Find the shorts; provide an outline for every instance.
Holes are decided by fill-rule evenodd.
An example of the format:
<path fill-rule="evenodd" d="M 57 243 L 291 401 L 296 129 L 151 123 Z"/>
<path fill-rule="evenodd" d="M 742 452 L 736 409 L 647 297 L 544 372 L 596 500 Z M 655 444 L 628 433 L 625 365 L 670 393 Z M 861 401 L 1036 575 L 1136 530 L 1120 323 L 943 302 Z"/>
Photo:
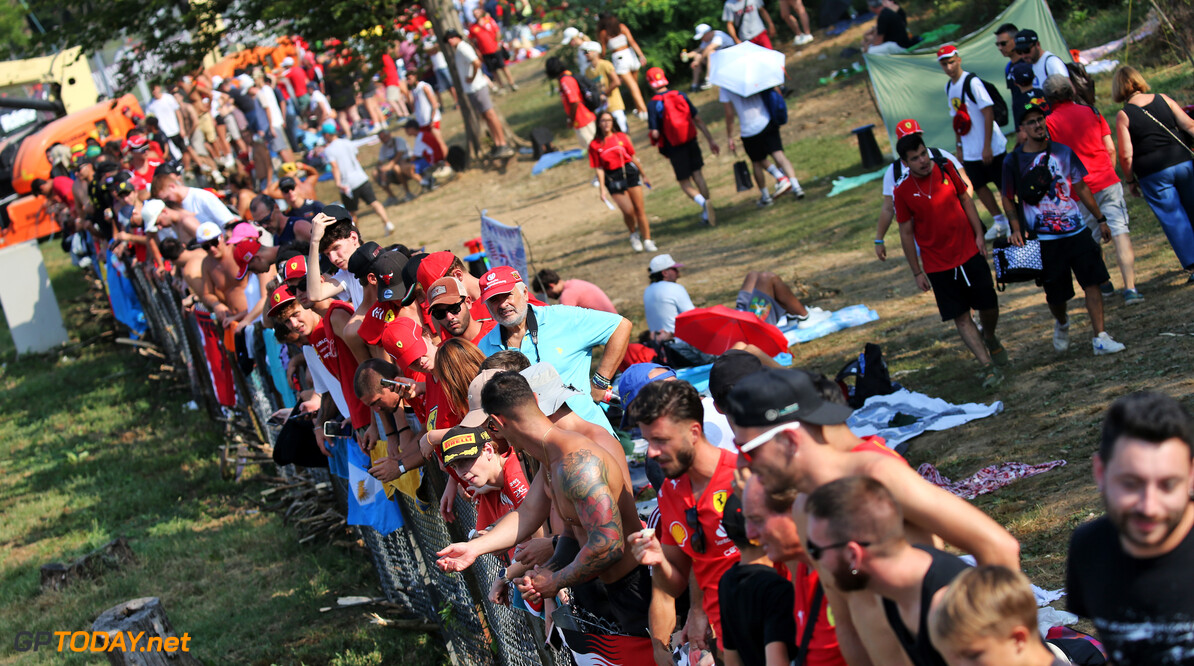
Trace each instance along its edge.
<path fill-rule="evenodd" d="M 173 144 L 179 151 L 185 151 L 185 145 L 184 138 L 181 133 L 176 135 L 168 137 L 169 142 Z"/>
<path fill-rule="evenodd" d="M 495 72 L 506 67 L 506 63 L 500 50 L 490 54 L 485 54 L 481 55 L 484 66 L 491 72 Z"/>
<path fill-rule="evenodd" d="M 208 144 L 208 140 L 200 127 L 196 127 L 191 137 L 190 142 L 192 148 L 197 156 L 209 156 L 209 152 L 207 148 Z"/>
<path fill-rule="evenodd" d="M 616 74 L 621 75 L 636 72 L 640 69 L 641 65 L 633 49 L 628 47 L 612 53 L 610 59 L 614 67 Z"/>
<path fill-rule="evenodd" d="M 1090 235 L 1085 233 L 1079 233 L 1066 237 L 1040 241 L 1043 272 L 1041 279 L 1048 303 L 1056 305 L 1064 304 L 1075 295 L 1071 278 L 1071 271 L 1082 288 L 1099 285 L 1108 281 L 1110 277 L 1103 260 L 1101 250 Z"/>
<path fill-rule="evenodd" d="M 435 83 L 436 90 L 441 93 L 449 91 L 454 85 L 449 71 L 445 68 L 434 69 Z"/>
<path fill-rule="evenodd" d="M 474 109 L 477 114 L 482 115 L 494 108 L 491 98 L 488 85 L 475 92 L 468 92 L 467 96 Z"/>
<path fill-rule="evenodd" d="M 367 181 L 352 191 L 351 195 L 346 195 L 341 191 L 341 200 L 346 209 L 354 213 L 358 210 L 360 201 L 370 206 L 377 201 L 371 182 Z"/>
<path fill-rule="evenodd" d="M 210 112 L 198 115 L 198 126 L 207 142 L 214 142 L 216 139 L 216 131 L 214 121 Z"/>
<path fill-rule="evenodd" d="M 441 120 L 436 120 L 428 125 L 422 125 L 419 127 L 420 131 L 425 131 L 433 129 L 437 130 L 441 128 Z"/>
<path fill-rule="evenodd" d="M 770 296 L 763 292 L 756 289 L 750 292 L 739 290 L 736 302 L 736 310 L 752 313 L 766 323 L 778 326 L 779 322 L 788 315 L 787 311 Z"/>
<path fill-rule="evenodd" d="M 271 127 L 272 137 L 270 140 L 270 148 L 275 152 L 280 154 L 282 151 L 291 149 L 288 141 L 285 135 L 286 131 L 284 127 Z"/>
<path fill-rule="evenodd" d="M 1124 197 L 1122 184 L 1118 182 L 1102 190 L 1092 193 L 1102 213 L 1106 218 L 1112 237 L 1128 234 L 1128 214 Z M 1091 230 L 1093 239 L 1098 243 L 1102 240 L 1099 223 L 1086 207 L 1079 202 L 1079 207 L 1087 227 Z"/>
<path fill-rule="evenodd" d="M 772 49 L 773 47 L 768 33 L 764 31 L 748 40 L 746 40 L 768 49 Z"/>
<path fill-rule="evenodd" d="M 430 162 L 422 157 L 418 157 L 412 163 L 416 173 L 421 176 L 432 166 Z"/>
<path fill-rule="evenodd" d="M 700 171 L 704 166 L 702 152 L 698 143 L 695 139 L 687 143 L 669 147 L 667 156 L 670 162 L 677 180 L 682 181 L 689 179 L 696 172 Z"/>
<path fill-rule="evenodd" d="M 898 44 L 897 42 L 889 41 L 877 45 L 873 45 L 868 48 L 866 52 L 873 55 L 886 54 L 898 54 L 903 53 L 906 49 Z"/>
<path fill-rule="evenodd" d="M 574 130 L 583 151 L 587 151 L 590 145 L 595 138 L 596 134 L 596 122 L 594 121 L 582 127 Z"/>
<path fill-rule="evenodd" d="M 652 592 L 650 569 L 641 564 L 617 581 L 608 584 L 596 579 L 572 587 L 574 604 L 581 616 L 588 614 L 596 617 L 602 624 L 609 625 L 621 634 L 633 636 L 646 636 L 648 632 L 648 612 Z"/>
<path fill-rule="evenodd" d="M 942 321 L 950 321 L 967 314 L 972 310 L 980 311 L 998 308 L 997 296 L 990 268 L 985 258 L 977 252 L 961 265 L 955 268 L 937 272 L 926 272 L 933 291 Z"/>
<path fill-rule="evenodd" d="M 401 103 L 399 102 L 405 103 L 405 98 L 400 87 L 392 85 L 387 85 L 385 91 L 387 101 L 394 104 Z"/>
<path fill-rule="evenodd" d="M 764 130 L 755 135 L 748 137 L 741 137 L 743 147 L 747 155 L 752 162 L 762 162 L 774 153 L 782 151 L 783 147 L 778 125 L 771 121 Z"/>
<path fill-rule="evenodd" d="M 1002 168 L 1006 153 L 1001 153 L 994 156 L 990 164 L 985 164 L 982 160 L 964 161 L 962 163 L 968 177 L 976 190 L 990 184 L 994 184 L 998 190 L 1002 193 Z"/>
<path fill-rule="evenodd" d="M 227 132 L 228 139 L 233 141 L 242 140 L 242 134 L 236 119 L 235 114 L 229 114 L 223 116 L 223 123 Z"/>
<path fill-rule="evenodd" d="M 639 171 L 636 167 L 633 162 L 629 162 L 620 169 L 606 170 L 604 179 L 606 187 L 611 195 L 623 193 L 634 187 L 641 186 L 641 179 Z"/>

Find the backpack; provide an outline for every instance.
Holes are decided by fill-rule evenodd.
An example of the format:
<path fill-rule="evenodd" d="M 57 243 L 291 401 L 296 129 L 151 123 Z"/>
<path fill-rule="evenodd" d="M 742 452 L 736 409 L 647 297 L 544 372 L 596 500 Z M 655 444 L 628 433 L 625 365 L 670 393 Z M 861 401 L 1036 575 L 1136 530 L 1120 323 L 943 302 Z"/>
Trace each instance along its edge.
<path fill-rule="evenodd" d="M 589 110 L 595 112 L 601 108 L 605 102 L 604 96 L 594 85 L 590 80 L 583 76 L 579 76 L 570 73 L 563 75 L 570 77 L 577 83 L 580 92 L 582 104 Z"/>
<path fill-rule="evenodd" d="M 658 101 L 662 102 L 661 125 L 660 129 L 670 146 L 680 146 L 696 138 L 696 128 L 691 116 L 691 108 L 684 96 L 677 91 L 670 91 L 655 96 L 652 101 Z"/>
<path fill-rule="evenodd" d="M 992 83 L 980 78 L 978 80 L 982 83 L 993 103 L 992 107 L 994 119 L 997 125 L 1001 127 L 1008 123 L 1009 117 L 1009 108 L 998 88 Z M 971 80 L 979 77 L 970 72 L 963 80 L 963 96 L 976 103 L 976 100 L 971 88 Z M 947 97 L 950 83 L 946 82 Z"/>
<path fill-rule="evenodd" d="M 946 168 L 946 164 L 950 164 L 949 160 L 940 149 L 927 147 L 931 158 L 944 173 Z M 904 171 L 904 166 L 902 159 L 896 158 L 892 164 L 894 181 L 898 183 L 903 175 Z"/>
<path fill-rule="evenodd" d="M 862 407 L 866 399 L 874 395 L 887 395 L 901 389 L 900 385 L 892 382 L 879 345 L 872 343 L 866 343 L 863 353 L 845 365 L 834 379 L 846 395 L 849 406 L 855 409 Z M 850 377 L 855 377 L 854 386 L 848 386 L 844 380 Z"/>
<path fill-rule="evenodd" d="M 780 92 L 774 87 L 762 92 L 764 102 L 770 118 L 777 125 L 785 125 L 788 121 L 788 110 L 786 102 Z"/>
<path fill-rule="evenodd" d="M 1093 107 L 1096 101 L 1094 84 L 1085 67 L 1075 59 L 1067 63 L 1055 54 L 1050 54 L 1063 62 L 1067 71 L 1068 76 L 1075 93 L 1075 100 Z"/>

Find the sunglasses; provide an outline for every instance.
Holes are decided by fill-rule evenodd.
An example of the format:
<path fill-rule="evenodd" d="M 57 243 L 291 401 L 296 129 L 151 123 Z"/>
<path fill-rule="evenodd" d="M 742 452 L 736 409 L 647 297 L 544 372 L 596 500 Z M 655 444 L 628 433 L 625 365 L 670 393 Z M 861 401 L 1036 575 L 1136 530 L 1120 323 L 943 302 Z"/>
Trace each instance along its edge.
<path fill-rule="evenodd" d="M 281 187 L 280 190 L 283 193 L 288 193 L 292 192 L 297 188 L 294 186 L 291 186 L 287 187 Z"/>
<path fill-rule="evenodd" d="M 201 244 L 201 248 L 205 250 L 209 250 L 215 248 L 219 245 L 219 239 L 215 239 L 207 241 Z"/>
<path fill-rule="evenodd" d="M 820 546 L 816 544 L 810 539 L 806 539 L 806 551 L 813 560 L 819 561 L 824 553 L 830 550 L 839 549 L 847 546 L 853 542 L 862 547 L 867 547 L 871 545 L 871 542 L 849 540 L 824 546 Z"/>
<path fill-rule="evenodd" d="M 704 554 L 706 545 L 702 526 L 700 524 L 698 511 L 696 507 L 691 507 L 685 511 L 686 522 L 691 531 L 690 543 L 694 551 L 698 554 Z"/>
<path fill-rule="evenodd" d="M 1001 48 L 1010 44 L 1014 42 L 1007 40 L 1000 40 L 995 42 L 996 46 Z"/>
<path fill-rule="evenodd" d="M 781 431 L 796 429 L 800 427 L 798 422 L 786 422 L 770 429 L 745 443 L 739 444 L 735 439 L 735 445 L 737 446 L 739 454 L 743 456 L 749 464 L 754 459 L 750 452 L 774 438 Z"/>
<path fill-rule="evenodd" d="M 443 319 L 449 314 L 455 315 L 459 314 L 463 305 L 465 299 L 463 298 L 455 304 L 444 306 L 437 306 L 430 309 L 430 314 L 436 319 Z"/>

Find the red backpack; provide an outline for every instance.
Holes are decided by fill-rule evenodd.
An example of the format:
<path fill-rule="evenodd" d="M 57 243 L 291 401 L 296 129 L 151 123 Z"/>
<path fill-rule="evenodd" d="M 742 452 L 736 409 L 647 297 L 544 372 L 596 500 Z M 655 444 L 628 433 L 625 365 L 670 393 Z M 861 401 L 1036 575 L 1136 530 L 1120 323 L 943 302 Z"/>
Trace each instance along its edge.
<path fill-rule="evenodd" d="M 696 129 L 691 116 L 691 108 L 682 94 L 677 91 L 669 91 L 660 95 L 656 95 L 652 101 L 662 100 L 661 130 L 668 143 L 672 146 L 682 145 L 696 138 Z"/>

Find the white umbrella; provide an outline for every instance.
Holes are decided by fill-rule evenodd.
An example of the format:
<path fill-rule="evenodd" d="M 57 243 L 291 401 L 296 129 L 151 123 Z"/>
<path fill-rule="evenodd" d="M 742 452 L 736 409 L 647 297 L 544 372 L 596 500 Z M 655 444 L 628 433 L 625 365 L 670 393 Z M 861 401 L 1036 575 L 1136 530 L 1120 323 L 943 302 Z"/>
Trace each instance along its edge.
<path fill-rule="evenodd" d="M 785 58 L 782 52 L 765 48 L 751 42 L 743 42 L 736 45 L 714 52 L 710 61 L 709 81 L 715 85 L 745 97 L 773 87 L 782 85 L 785 78 Z"/>

